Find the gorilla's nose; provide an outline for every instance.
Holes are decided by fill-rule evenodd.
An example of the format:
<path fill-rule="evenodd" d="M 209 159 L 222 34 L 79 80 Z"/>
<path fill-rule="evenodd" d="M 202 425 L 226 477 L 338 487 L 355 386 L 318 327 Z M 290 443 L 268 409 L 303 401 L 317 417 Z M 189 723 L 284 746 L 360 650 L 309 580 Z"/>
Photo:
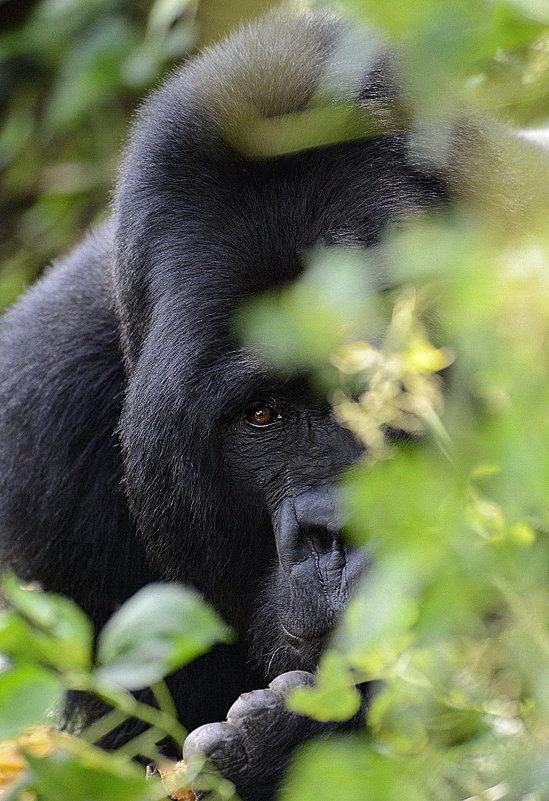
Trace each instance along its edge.
<path fill-rule="evenodd" d="M 286 499 L 281 506 L 279 518 L 275 533 L 279 562 L 288 579 L 293 583 L 309 582 L 316 577 L 320 582 L 324 592 L 344 602 L 351 585 L 365 567 L 366 559 L 363 552 L 352 547 L 344 541 L 342 534 L 343 516 L 333 487 L 322 487 Z"/>

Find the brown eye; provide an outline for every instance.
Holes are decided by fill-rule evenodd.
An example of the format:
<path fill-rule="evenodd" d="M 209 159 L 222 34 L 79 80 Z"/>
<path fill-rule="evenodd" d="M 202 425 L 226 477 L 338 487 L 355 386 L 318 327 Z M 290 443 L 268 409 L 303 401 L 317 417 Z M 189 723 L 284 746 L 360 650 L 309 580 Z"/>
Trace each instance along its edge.
<path fill-rule="evenodd" d="M 282 415 L 273 406 L 266 403 L 258 403 L 258 404 L 250 408 L 246 414 L 246 420 L 253 425 L 259 427 L 268 426 L 282 419 Z"/>

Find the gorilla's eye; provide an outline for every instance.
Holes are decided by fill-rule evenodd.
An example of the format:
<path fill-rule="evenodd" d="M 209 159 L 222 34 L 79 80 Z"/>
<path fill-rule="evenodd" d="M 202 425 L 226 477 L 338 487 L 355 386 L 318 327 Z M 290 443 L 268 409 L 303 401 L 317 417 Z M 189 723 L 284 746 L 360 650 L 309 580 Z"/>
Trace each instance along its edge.
<path fill-rule="evenodd" d="M 245 418 L 247 422 L 256 427 L 263 427 L 271 425 L 282 420 L 282 415 L 280 411 L 275 408 L 273 404 L 262 402 L 258 402 L 249 408 L 245 414 Z"/>

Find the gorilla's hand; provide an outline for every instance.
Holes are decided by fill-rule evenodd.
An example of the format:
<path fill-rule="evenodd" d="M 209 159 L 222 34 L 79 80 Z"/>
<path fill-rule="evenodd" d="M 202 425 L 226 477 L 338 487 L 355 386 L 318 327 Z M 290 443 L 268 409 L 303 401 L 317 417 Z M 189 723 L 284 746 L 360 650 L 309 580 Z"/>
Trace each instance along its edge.
<path fill-rule="evenodd" d="M 241 695 L 230 709 L 225 722 L 206 724 L 192 731 L 185 742 L 184 759 L 191 764 L 196 755 L 204 755 L 221 775 L 233 782 L 242 801 L 270 801 L 275 795 L 290 757 L 297 746 L 309 738 L 336 728 L 338 724 L 323 724 L 289 711 L 286 707 L 287 696 L 294 687 L 314 684 L 313 674 L 302 671 L 291 671 L 278 676 L 266 689 L 258 690 Z M 198 801 L 207 798 L 211 801 L 216 797 L 194 789 Z"/>

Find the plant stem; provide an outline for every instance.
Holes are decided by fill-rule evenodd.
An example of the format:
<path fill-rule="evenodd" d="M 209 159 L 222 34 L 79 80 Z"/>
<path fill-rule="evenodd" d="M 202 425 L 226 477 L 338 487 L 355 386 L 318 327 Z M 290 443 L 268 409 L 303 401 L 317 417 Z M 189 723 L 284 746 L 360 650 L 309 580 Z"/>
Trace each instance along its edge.
<path fill-rule="evenodd" d="M 145 703 L 139 701 L 127 691 L 102 684 L 95 681 L 93 676 L 83 674 L 73 675 L 67 676 L 68 689 L 90 693 L 96 696 L 115 709 L 123 713 L 128 717 L 138 719 L 159 730 L 166 736 L 170 737 L 181 747 L 187 735 L 187 731 L 175 717 L 161 709 L 157 709 Z"/>

